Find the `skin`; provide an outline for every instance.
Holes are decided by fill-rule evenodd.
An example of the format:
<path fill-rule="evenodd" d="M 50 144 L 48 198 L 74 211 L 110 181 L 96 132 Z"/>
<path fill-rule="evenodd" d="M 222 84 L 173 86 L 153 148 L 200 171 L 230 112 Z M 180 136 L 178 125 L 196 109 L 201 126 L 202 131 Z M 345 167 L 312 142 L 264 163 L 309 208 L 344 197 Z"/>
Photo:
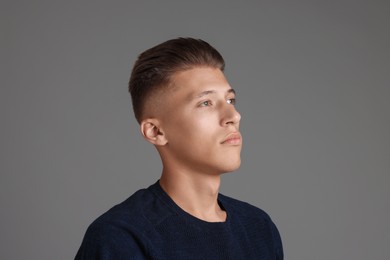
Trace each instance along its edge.
<path fill-rule="evenodd" d="M 160 184 L 176 204 L 191 215 L 208 222 L 222 222 L 226 220 L 226 212 L 219 207 L 217 200 L 222 174 L 236 170 L 240 165 L 241 161 L 240 156 L 242 141 L 239 131 L 240 115 L 235 108 L 235 94 L 221 70 L 208 67 L 195 67 L 195 68 L 175 73 L 172 77 L 171 83 L 174 86 L 170 92 L 150 99 L 156 103 L 151 110 L 146 113 L 148 117 L 142 120 L 140 125 L 142 134 L 146 140 L 155 145 L 162 159 L 163 169 Z"/>

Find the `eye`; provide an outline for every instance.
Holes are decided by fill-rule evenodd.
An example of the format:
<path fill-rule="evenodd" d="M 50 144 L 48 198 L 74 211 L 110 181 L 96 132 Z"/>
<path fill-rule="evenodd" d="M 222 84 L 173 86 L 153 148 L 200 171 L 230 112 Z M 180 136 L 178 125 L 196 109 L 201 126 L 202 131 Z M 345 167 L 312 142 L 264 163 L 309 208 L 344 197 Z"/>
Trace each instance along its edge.
<path fill-rule="evenodd" d="M 230 104 L 235 105 L 236 103 L 236 99 L 234 98 L 229 98 L 231 99 L 227 99 L 227 103 Z"/>
<path fill-rule="evenodd" d="M 204 101 L 200 103 L 200 106 L 203 107 L 211 106 L 212 104 L 213 103 L 209 100 L 205 101 Z"/>

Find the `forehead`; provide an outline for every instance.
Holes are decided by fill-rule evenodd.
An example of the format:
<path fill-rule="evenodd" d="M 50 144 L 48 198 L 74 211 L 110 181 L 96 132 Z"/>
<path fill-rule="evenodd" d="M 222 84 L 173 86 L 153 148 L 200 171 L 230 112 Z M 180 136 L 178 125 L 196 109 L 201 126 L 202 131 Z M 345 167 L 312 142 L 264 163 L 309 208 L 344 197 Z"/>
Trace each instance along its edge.
<path fill-rule="evenodd" d="M 171 83 L 173 87 L 173 92 L 178 92 L 182 94 L 187 96 L 187 98 L 192 98 L 206 91 L 215 92 L 228 92 L 231 88 L 223 73 L 220 69 L 216 68 L 204 67 L 198 67 L 188 70 L 180 71 L 173 74 L 171 79 Z"/>

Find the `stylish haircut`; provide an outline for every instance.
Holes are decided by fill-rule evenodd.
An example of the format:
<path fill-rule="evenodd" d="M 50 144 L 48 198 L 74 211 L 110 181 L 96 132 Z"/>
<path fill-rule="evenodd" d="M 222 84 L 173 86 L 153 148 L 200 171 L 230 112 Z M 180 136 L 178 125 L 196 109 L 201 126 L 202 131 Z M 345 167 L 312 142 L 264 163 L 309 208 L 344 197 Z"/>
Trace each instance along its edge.
<path fill-rule="evenodd" d="M 169 86 L 171 82 L 171 78 L 174 73 L 191 69 L 195 67 L 208 67 L 217 68 L 223 71 L 225 66 L 224 60 L 220 53 L 208 43 L 200 39 L 186 38 L 178 38 L 164 42 L 141 53 L 134 65 L 129 82 L 129 91 L 131 96 L 134 113 L 139 124 L 142 120 L 144 110 L 147 105 L 147 101 L 150 96 L 155 93 L 162 90 L 166 90 Z"/>

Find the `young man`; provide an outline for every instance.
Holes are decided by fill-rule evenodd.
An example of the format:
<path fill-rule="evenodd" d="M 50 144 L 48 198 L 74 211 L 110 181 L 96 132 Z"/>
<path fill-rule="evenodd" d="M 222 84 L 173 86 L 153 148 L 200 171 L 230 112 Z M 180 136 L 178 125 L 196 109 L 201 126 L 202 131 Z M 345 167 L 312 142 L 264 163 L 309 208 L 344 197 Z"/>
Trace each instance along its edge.
<path fill-rule="evenodd" d="M 240 153 L 242 145 L 242 138 L 239 131 L 240 115 L 235 108 L 235 92 L 224 77 L 224 60 L 217 50 L 204 41 L 190 38 L 180 38 L 167 41 L 142 53 L 134 65 L 129 84 L 135 116 L 140 125 L 140 129 L 144 139 L 155 146 L 162 160 L 163 168 L 160 180 L 146 189 L 139 190 L 125 201 L 109 210 L 90 225 L 75 259 L 247 259 L 283 259 L 283 250 L 278 230 L 267 214 L 261 210 L 248 204 L 219 194 L 220 180 L 222 174 L 236 170 L 240 165 Z"/>

